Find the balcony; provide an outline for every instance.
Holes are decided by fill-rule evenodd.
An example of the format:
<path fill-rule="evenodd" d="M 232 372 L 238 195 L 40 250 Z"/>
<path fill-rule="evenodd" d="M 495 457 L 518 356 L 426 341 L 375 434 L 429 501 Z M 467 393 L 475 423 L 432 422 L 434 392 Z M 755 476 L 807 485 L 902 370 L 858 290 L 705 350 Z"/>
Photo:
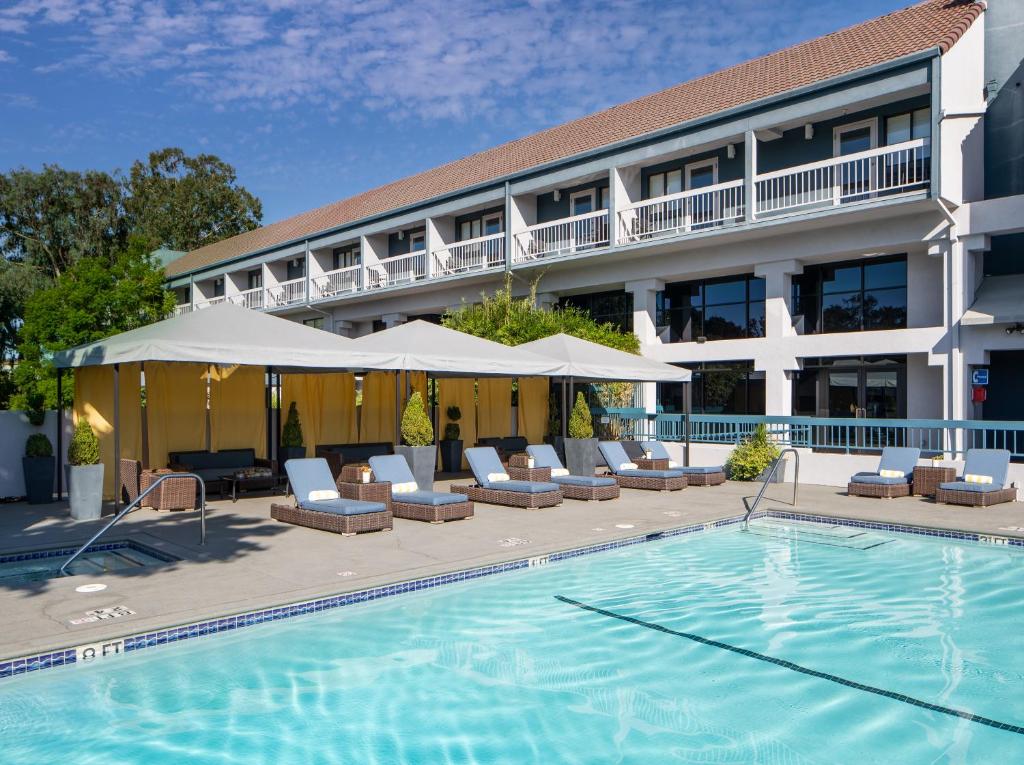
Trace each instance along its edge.
<path fill-rule="evenodd" d="M 264 295 L 265 304 L 263 307 L 268 309 L 291 306 L 305 302 L 306 294 L 306 281 L 304 276 L 296 279 L 288 280 L 266 288 Z"/>
<path fill-rule="evenodd" d="M 365 289 L 379 289 L 409 284 L 427 278 L 427 254 L 425 250 L 419 250 L 414 252 L 382 259 L 376 263 L 366 264 L 366 282 Z"/>
<path fill-rule="evenodd" d="M 556 256 L 569 255 L 589 250 L 609 246 L 609 210 L 598 210 L 593 212 L 551 222 L 534 225 L 515 235 L 516 248 L 512 263 L 519 264 Z"/>
<path fill-rule="evenodd" d="M 195 302 L 194 309 L 199 310 L 217 305 L 226 301 L 226 297 L 222 295 L 206 299 L 202 299 Z"/>
<path fill-rule="evenodd" d="M 254 310 L 258 310 L 264 308 L 264 291 L 262 287 L 257 287 L 243 291 L 228 297 L 228 301 L 236 305 Z"/>
<path fill-rule="evenodd" d="M 505 263 L 505 233 L 497 233 L 485 236 L 458 242 L 432 252 L 433 276 L 448 276 L 503 267 Z"/>
<path fill-rule="evenodd" d="M 618 212 L 619 242 L 635 242 L 649 239 L 682 235 L 699 230 L 742 222 L 745 216 L 744 195 L 744 182 L 741 180 L 659 197 L 628 205 Z"/>
<path fill-rule="evenodd" d="M 188 303 L 184 304 L 180 304 L 175 306 L 173 313 L 174 316 L 178 316 L 186 314 L 192 312 L 193 308 L 191 304 Z"/>
<path fill-rule="evenodd" d="M 339 297 L 358 292 L 362 283 L 362 265 L 354 265 L 330 271 L 313 278 L 310 284 L 310 300 L 319 300 Z"/>

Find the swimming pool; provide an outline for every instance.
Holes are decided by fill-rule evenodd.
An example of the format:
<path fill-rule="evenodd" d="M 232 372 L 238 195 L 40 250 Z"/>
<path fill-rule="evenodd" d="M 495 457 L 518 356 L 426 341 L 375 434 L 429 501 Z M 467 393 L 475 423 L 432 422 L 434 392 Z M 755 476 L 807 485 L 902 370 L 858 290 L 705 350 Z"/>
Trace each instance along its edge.
<path fill-rule="evenodd" d="M 91 545 L 68 569 L 69 575 L 97 575 L 163 564 L 176 561 L 174 556 L 158 551 L 132 540 L 116 540 Z M 12 553 L 0 553 L 0 585 L 12 585 L 28 582 L 37 582 L 58 577 L 61 565 L 77 551 L 79 547 L 54 547 L 50 548 Z"/>
<path fill-rule="evenodd" d="M 623 763 L 1024 762 L 1024 704 L 1024 555 L 1019 550 L 920 539 L 844 527 L 829 528 L 768 520 L 729 530 L 667 540 L 197 640 L 0 682 L 2 762 L 149 763 Z"/>

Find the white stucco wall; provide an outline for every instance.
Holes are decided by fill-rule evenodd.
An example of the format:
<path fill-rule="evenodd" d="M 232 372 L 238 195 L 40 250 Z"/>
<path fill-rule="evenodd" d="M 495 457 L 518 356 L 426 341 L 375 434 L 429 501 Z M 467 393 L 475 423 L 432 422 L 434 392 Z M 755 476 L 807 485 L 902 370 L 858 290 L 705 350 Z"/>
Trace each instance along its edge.
<path fill-rule="evenodd" d="M 56 412 L 48 412 L 43 426 L 38 428 L 31 426 L 23 412 L 5 410 L 0 412 L 0 489 L 0 498 L 22 497 L 25 493 L 22 464 L 26 439 L 34 432 L 41 432 L 48 436 L 56 452 Z M 65 455 L 73 431 L 70 414 L 64 417 L 64 447 Z"/>

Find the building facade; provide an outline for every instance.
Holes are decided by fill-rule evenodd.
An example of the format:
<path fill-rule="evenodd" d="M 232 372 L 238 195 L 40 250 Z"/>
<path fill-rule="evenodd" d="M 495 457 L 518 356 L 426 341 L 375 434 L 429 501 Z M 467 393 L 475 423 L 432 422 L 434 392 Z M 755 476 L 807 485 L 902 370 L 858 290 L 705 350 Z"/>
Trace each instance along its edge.
<path fill-rule="evenodd" d="M 931 1 L 694 81 L 196 251 L 171 262 L 166 272 L 184 313 L 227 300 L 353 337 L 416 318 L 432 319 L 503 284 L 508 273 L 522 294 L 538 279 L 538 300 L 547 305 L 574 304 L 639 335 L 644 355 L 693 369 L 693 386 L 645 386 L 643 401 L 650 411 L 845 417 L 1024 419 L 1024 402 L 1013 377 L 1024 362 L 1024 120 L 1021 80 L 1023 4 L 1009 0 L 980 3 Z M 987 367 L 991 376 L 983 404 L 972 386 L 972 372 Z"/>

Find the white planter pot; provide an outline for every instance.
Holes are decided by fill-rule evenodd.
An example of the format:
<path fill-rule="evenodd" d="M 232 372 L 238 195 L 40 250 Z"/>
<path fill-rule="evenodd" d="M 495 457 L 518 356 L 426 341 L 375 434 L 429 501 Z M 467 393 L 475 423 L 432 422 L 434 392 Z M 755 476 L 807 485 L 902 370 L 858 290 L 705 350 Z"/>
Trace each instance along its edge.
<path fill-rule="evenodd" d="M 68 472 L 68 482 L 70 513 L 71 517 L 76 520 L 95 520 L 100 518 L 102 514 L 103 486 L 104 468 L 103 464 L 82 466 L 70 466 Z"/>

